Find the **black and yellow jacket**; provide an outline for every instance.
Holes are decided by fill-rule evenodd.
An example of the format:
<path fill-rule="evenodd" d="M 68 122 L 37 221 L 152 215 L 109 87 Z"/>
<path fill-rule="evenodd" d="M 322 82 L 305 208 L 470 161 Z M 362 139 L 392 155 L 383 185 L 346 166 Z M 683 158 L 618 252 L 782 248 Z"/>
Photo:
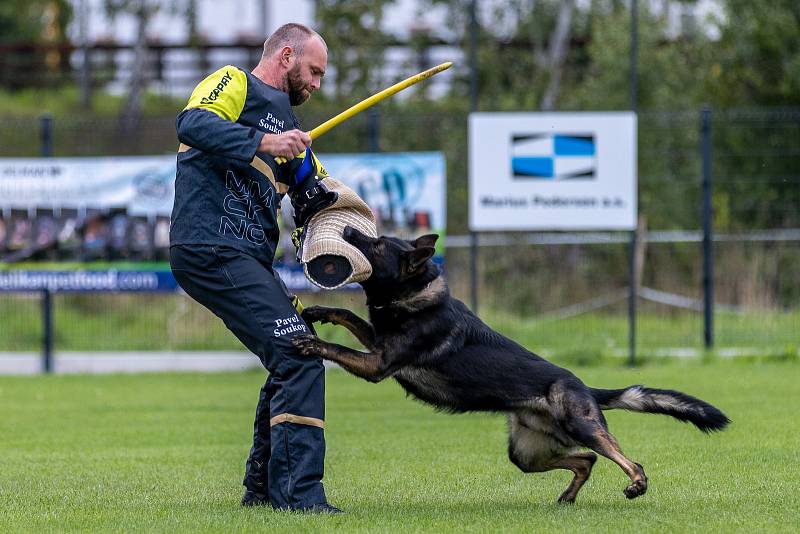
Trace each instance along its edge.
<path fill-rule="evenodd" d="M 282 197 L 291 182 L 289 165 L 277 165 L 272 155 L 256 152 L 264 133 L 276 134 L 300 127 L 286 93 L 264 83 L 250 73 L 233 66 L 225 66 L 205 78 L 194 90 L 185 109 L 177 116 L 177 132 L 180 143 L 170 235 L 171 245 L 220 244 L 240 249 L 266 263 L 272 262 L 278 240 L 277 212 Z"/>

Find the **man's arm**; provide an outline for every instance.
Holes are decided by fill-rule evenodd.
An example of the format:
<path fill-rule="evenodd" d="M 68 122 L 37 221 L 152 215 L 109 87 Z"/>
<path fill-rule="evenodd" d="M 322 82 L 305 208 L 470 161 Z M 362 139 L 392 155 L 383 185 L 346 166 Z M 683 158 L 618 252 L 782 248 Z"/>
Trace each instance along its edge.
<path fill-rule="evenodd" d="M 247 94 L 247 78 L 244 72 L 234 66 L 225 66 L 205 78 L 194 90 L 185 109 L 179 114 L 176 121 L 178 138 L 182 143 L 209 153 L 248 162 L 252 160 L 257 150 L 277 156 L 283 156 L 290 159 L 310 145 L 311 139 L 305 132 L 294 130 L 280 134 L 266 134 L 255 128 L 244 126 L 236 122 L 241 114 L 244 107 Z"/>
<path fill-rule="evenodd" d="M 263 134 L 254 128 L 248 128 L 221 118 L 209 111 L 198 108 L 191 108 L 183 111 L 179 114 L 176 122 L 179 142 L 207 153 L 248 162 L 252 160 L 260 144 Z"/>

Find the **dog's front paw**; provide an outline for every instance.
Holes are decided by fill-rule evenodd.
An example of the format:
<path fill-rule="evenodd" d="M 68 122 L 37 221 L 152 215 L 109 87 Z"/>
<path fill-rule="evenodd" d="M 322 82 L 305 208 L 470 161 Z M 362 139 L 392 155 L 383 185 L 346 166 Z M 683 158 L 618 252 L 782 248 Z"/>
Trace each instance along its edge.
<path fill-rule="evenodd" d="M 292 344 L 302 356 L 312 356 L 319 357 L 322 352 L 322 346 L 323 342 L 317 337 L 312 335 L 300 335 L 292 339 Z"/>
<path fill-rule="evenodd" d="M 330 309 L 322 306 L 318 306 L 311 306 L 304 309 L 301 315 L 302 319 L 308 324 L 312 324 L 318 322 L 326 323 L 329 322 L 328 317 Z"/>

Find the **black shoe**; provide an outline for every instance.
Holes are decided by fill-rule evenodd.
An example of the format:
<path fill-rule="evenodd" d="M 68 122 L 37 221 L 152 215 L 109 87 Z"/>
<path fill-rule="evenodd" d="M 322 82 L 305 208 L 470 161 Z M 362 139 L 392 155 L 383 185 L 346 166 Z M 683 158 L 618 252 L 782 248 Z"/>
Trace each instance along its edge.
<path fill-rule="evenodd" d="M 270 503 L 267 496 L 264 494 L 258 493 L 250 490 L 246 490 L 242 498 L 241 502 L 241 506 L 245 507 L 258 506 L 262 506 L 269 505 Z"/>
<path fill-rule="evenodd" d="M 340 514 L 345 513 L 341 510 L 327 503 L 320 503 L 304 508 L 299 511 L 310 514 Z"/>

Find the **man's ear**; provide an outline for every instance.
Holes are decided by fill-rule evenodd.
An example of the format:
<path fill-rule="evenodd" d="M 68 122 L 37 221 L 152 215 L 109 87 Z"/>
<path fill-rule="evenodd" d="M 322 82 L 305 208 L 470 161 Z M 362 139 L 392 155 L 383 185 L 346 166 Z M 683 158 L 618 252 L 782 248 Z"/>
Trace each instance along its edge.
<path fill-rule="evenodd" d="M 280 52 L 280 57 L 281 63 L 287 66 L 289 63 L 294 53 L 292 47 L 288 46 L 284 46 Z"/>
<path fill-rule="evenodd" d="M 427 234 L 417 238 L 413 243 L 415 248 L 426 247 L 434 247 L 437 240 L 439 236 L 436 234 Z"/>
<path fill-rule="evenodd" d="M 435 252 L 434 247 L 427 247 L 417 248 L 406 253 L 407 265 L 407 273 L 409 274 L 415 272 L 431 258 L 432 258 Z"/>

